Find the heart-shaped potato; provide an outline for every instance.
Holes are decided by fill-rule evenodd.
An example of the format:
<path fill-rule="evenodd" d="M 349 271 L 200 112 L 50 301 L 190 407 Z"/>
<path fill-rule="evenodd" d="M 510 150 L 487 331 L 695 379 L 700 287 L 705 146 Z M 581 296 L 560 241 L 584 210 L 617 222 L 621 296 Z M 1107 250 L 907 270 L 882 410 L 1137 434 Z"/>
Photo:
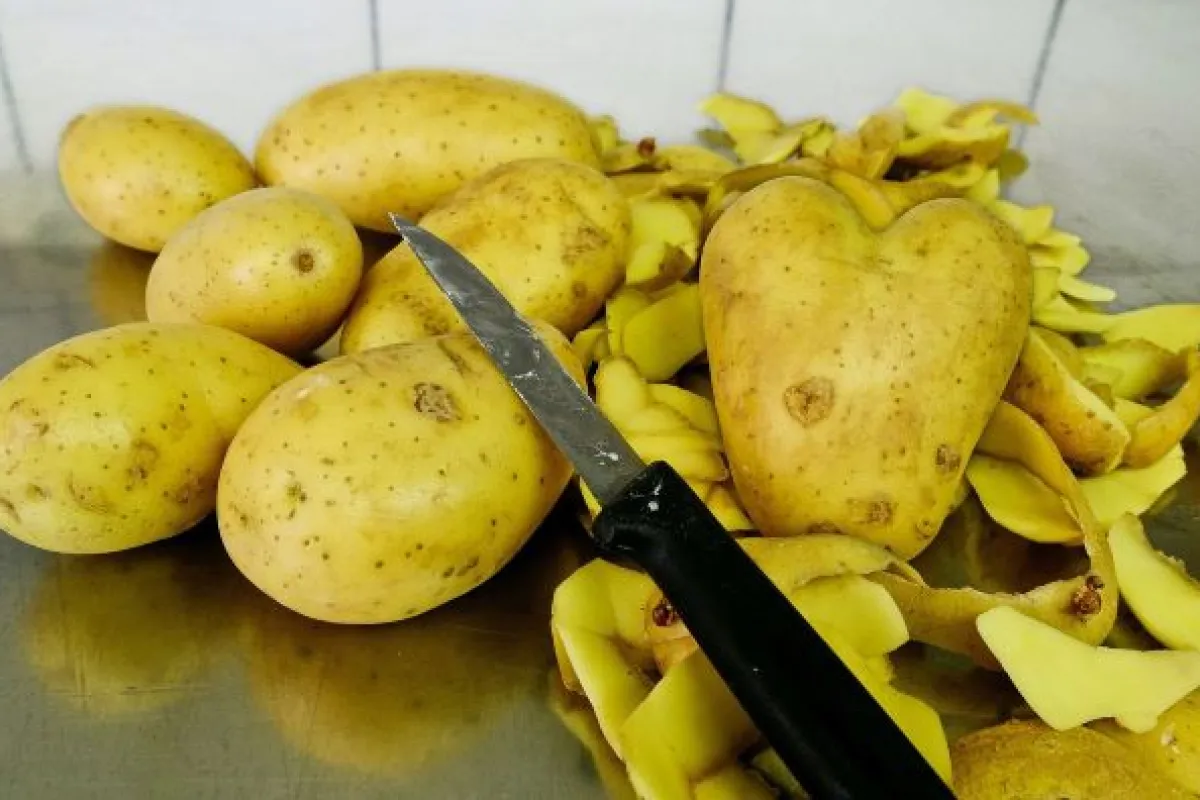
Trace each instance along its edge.
<path fill-rule="evenodd" d="M 906 559 L 920 552 L 934 536 L 951 507 L 965 464 L 1006 384 L 1024 340 L 1030 316 L 1031 273 L 1026 252 L 1013 230 L 969 200 L 941 199 L 919 204 L 881 232 L 874 232 L 846 198 L 828 185 L 802 176 L 775 179 L 743 195 L 718 221 L 706 242 L 701 273 L 703 315 L 716 402 L 735 483 L 751 517 L 765 535 L 794 535 L 833 530 L 878 542 Z"/>

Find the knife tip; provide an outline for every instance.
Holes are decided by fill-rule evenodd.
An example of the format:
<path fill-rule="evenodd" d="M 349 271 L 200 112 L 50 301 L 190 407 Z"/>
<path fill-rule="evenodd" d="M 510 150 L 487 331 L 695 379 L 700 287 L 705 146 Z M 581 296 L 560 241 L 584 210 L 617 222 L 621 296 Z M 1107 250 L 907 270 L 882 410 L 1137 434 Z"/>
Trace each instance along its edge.
<path fill-rule="evenodd" d="M 395 229 L 403 236 L 409 231 L 416 227 L 414 223 L 398 214 L 393 212 L 388 212 L 388 215 Z"/>

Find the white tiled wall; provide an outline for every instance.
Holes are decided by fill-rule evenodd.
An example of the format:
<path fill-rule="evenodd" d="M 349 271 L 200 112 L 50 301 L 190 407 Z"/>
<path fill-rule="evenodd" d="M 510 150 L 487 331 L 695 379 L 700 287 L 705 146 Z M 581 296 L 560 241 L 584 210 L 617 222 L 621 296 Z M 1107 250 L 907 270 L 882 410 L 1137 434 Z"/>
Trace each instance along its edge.
<path fill-rule="evenodd" d="M 654 133 L 664 140 L 688 139 L 703 122 L 694 106 L 717 86 L 727 0 L 527 0 L 518 4 L 481 0 L 441 0 L 427 3 L 408 0 L 379 0 L 379 29 L 384 67 L 423 64 L 483 69 L 539 83 L 567 95 L 592 113 L 612 113 L 629 136 Z"/>
<path fill-rule="evenodd" d="M 964 2 L 960 0 L 820 0 L 811 3 L 793 0 L 737 0 L 733 13 L 727 85 L 733 91 L 758 96 L 792 117 L 822 114 L 849 125 L 876 108 L 888 104 L 900 89 L 913 84 L 963 97 L 998 96 L 1023 100 L 1028 93 L 1055 0 L 1007 0 L 1003 2 Z"/>
<path fill-rule="evenodd" d="M 1026 143 L 1034 167 L 1018 188 L 1017 197 L 1050 200 L 1059 210 L 1060 224 L 1081 234 L 1094 252 L 1097 269 L 1119 272 L 1137 264 L 1144 275 L 1190 264 L 1191 285 L 1177 289 L 1193 297 L 1200 289 L 1200 1 L 1193 0 L 1069 0 L 1051 50 L 1038 107 L 1043 125 L 1030 131 Z M 1126 293 L 1121 299 L 1131 302 L 1151 302 L 1161 297 Z M 1148 280 L 1162 289 L 1162 281 Z"/>
<path fill-rule="evenodd" d="M 137 101 L 172 105 L 217 125 L 248 151 L 269 115 L 292 98 L 323 81 L 380 66 L 457 65 L 524 78 L 561 91 L 589 110 L 617 115 L 627 133 L 684 139 L 701 123 L 694 104 L 719 86 L 765 98 L 791 117 L 823 112 L 849 124 L 911 84 L 966 97 L 995 96 L 1026 100 L 1040 83 L 1036 106 L 1045 123 L 1026 139 L 1035 166 L 1018 187 L 1018 198 L 1051 201 L 1060 208 L 1060 224 L 1083 234 L 1097 252 L 1097 267 L 1118 269 L 1121 262 L 1196 263 L 1195 218 L 1200 207 L 1200 106 L 1194 98 L 1200 73 L 1200 0 L 1010 0 L 1001 4 L 952 0 L 388 0 L 104 0 L 0 0 L 0 41 L 10 94 L 0 101 L 0 173 L 21 167 L 11 125 L 23 132 L 34 169 L 51 169 L 58 132 L 71 115 L 93 103 Z"/>
<path fill-rule="evenodd" d="M 169 105 L 196 115 L 230 135 L 238 145 L 249 150 L 271 113 L 315 84 L 336 76 L 367 70 L 371 65 L 371 34 L 366 0 L 211 0 L 156 2 L 131 0 L 0 0 L 0 31 L 23 130 L 35 165 L 52 164 L 59 130 L 75 113 L 91 104 L 113 102 L 139 102 Z"/>

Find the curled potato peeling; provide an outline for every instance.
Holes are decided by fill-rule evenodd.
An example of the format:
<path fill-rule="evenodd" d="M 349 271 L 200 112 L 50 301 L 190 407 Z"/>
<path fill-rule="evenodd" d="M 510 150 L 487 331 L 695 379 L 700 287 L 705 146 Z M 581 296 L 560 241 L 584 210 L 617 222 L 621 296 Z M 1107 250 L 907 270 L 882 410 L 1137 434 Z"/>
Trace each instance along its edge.
<path fill-rule="evenodd" d="M 1096 378 L 1109 377 L 1114 396 L 1130 400 L 1138 400 L 1158 392 L 1184 377 L 1186 366 L 1186 359 L 1146 339 L 1123 339 L 1108 343 L 1080 348 L 1078 353 L 1083 363 L 1083 376 Z"/>
<path fill-rule="evenodd" d="M 1067 462 L 1089 474 L 1101 474 L 1114 468 L 1120 463 L 1131 436 L 1121 420 L 1098 396 L 1073 377 L 1068 369 L 1037 329 L 1030 329 L 1020 357 L 1005 392 L 1005 399 L 1026 412 L 1044 426 Z"/>
<path fill-rule="evenodd" d="M 824 159 L 832 166 L 869 179 L 881 179 L 887 172 L 896 156 L 897 149 L 904 135 L 904 115 L 899 109 L 890 109 L 870 115 L 854 133 L 835 135 Z"/>
<path fill-rule="evenodd" d="M 1146 467 L 1160 460 L 1187 435 L 1200 416 L 1200 351 L 1194 350 L 1186 354 L 1187 380 L 1175 395 L 1152 413 L 1134 424 L 1132 428 L 1132 437 L 1124 456 L 1124 464 L 1133 467 Z"/>
<path fill-rule="evenodd" d="M 1112 342 L 1128 339 L 1144 339 L 1172 352 L 1200 346 L 1200 304 L 1164 304 L 1131 310 L 1112 316 L 1110 324 L 1101 332 L 1105 341 Z"/>

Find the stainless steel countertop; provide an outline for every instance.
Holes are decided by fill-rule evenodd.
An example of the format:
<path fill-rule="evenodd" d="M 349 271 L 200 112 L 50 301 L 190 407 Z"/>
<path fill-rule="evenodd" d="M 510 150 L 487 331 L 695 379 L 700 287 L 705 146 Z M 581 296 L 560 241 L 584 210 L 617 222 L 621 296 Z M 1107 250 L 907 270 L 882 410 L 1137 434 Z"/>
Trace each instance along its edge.
<path fill-rule="evenodd" d="M 552 517 L 522 554 L 493 581 L 452 605 L 403 624 L 370 628 L 339 627 L 311 622 L 286 611 L 252 588 L 228 562 L 211 522 L 182 537 L 119 555 L 80 557 L 49 555 L 0 535 L 0 798 L 7 800 L 81 800 L 94 798 L 308 800 L 319 798 L 600 798 L 606 795 L 586 750 L 557 718 L 551 704 L 553 660 L 547 628 L 551 593 L 556 583 L 590 555 L 584 535 L 566 511 Z M 69 210 L 52 176 L 0 175 L 0 374 L 70 334 L 137 318 L 148 258 L 106 245 Z M 1114 285 L 1128 304 L 1200 298 L 1196 265 L 1114 263 L 1097 254 L 1089 278 Z M 1158 544 L 1200 566 L 1200 478 L 1191 473 L 1179 490 L 1181 500 L 1148 525 Z M 934 679 L 954 706 L 996 685 L 985 675 L 958 680 Z"/>
<path fill-rule="evenodd" d="M 57 556 L 0 535 L 0 798 L 7 800 L 91 800 L 95 798 L 307 800 L 330 798 L 601 798 L 606 796 L 585 749 L 558 719 L 550 703 L 553 658 L 547 626 L 553 586 L 588 556 L 586 538 L 569 513 L 556 513 L 518 558 L 493 581 L 454 604 L 401 625 L 361 628 L 317 624 L 287 611 L 256 591 L 228 562 L 211 521 L 182 537 L 114 556 Z M 52 177 L 0 175 L 0 374 L 70 334 L 136 318 L 149 259 L 103 243 L 69 209 Z"/>

